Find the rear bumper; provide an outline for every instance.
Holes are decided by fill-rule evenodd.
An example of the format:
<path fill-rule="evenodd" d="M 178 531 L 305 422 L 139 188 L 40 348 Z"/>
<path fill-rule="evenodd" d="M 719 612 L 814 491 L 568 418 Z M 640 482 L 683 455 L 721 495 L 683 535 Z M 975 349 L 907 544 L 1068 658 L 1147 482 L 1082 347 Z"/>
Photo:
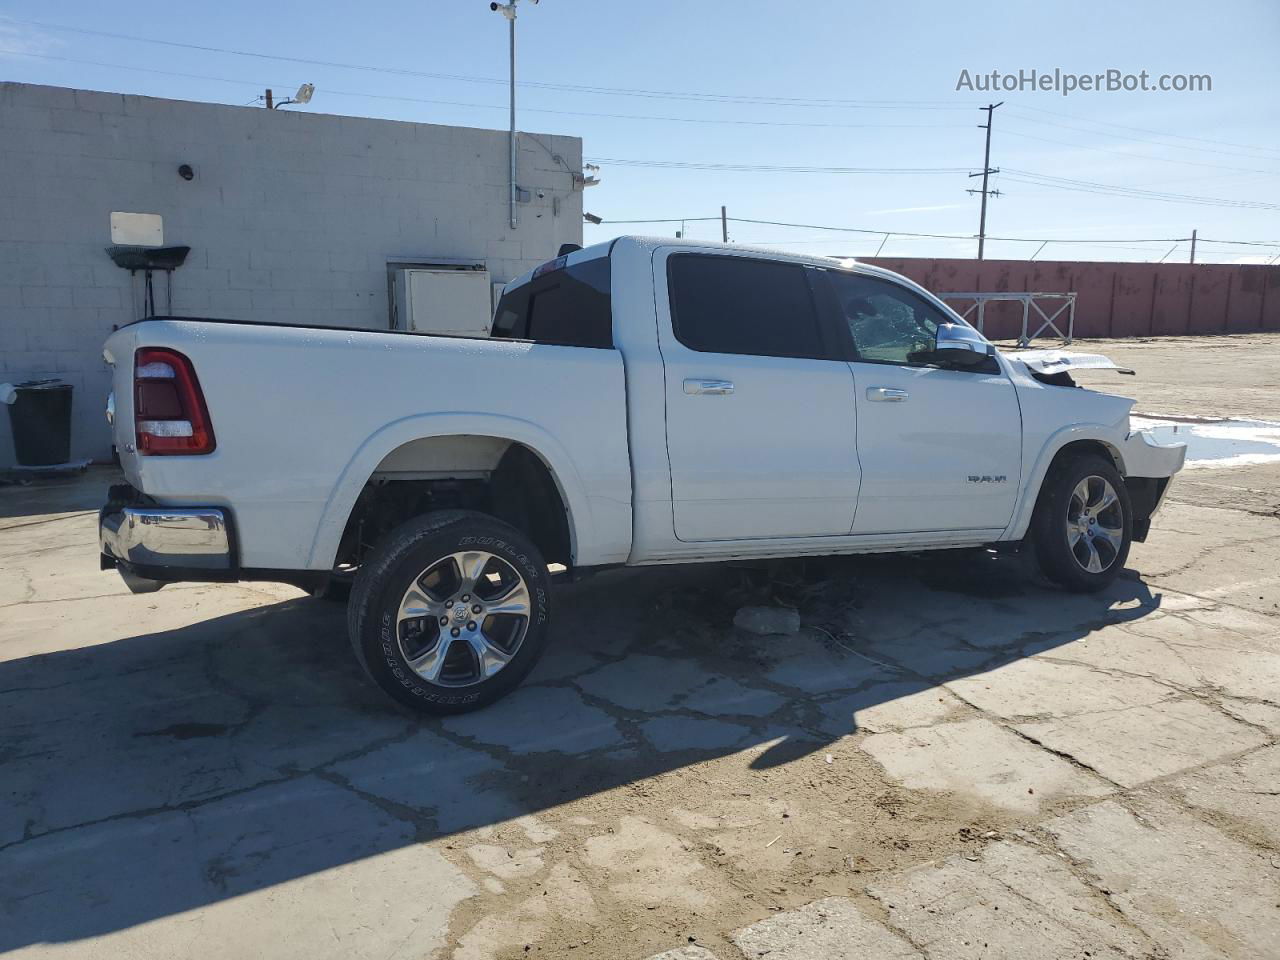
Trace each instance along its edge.
<path fill-rule="evenodd" d="M 297 570 L 246 568 L 239 566 L 236 535 L 230 510 L 211 507 L 162 507 L 130 486 L 111 487 L 108 504 L 99 511 L 100 562 L 103 570 L 116 569 L 133 593 L 151 592 L 170 582 L 230 582 L 252 580 L 288 583 L 312 592 L 323 587 L 330 577 L 328 572 Z"/>
<path fill-rule="evenodd" d="M 234 568 L 227 516 L 223 510 L 215 508 L 168 508 L 144 506 L 107 506 L 99 514 L 99 540 L 105 568 L 121 562 L 140 567 L 162 566 L 192 570 L 229 571 Z"/>

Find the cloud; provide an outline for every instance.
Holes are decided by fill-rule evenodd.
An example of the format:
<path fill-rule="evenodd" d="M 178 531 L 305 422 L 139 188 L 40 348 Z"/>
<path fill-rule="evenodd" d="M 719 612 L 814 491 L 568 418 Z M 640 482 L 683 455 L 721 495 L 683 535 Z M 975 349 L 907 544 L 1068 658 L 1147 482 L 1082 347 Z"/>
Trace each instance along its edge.
<path fill-rule="evenodd" d="M 894 208 L 866 211 L 866 215 L 892 214 L 926 212 L 932 212 L 956 209 L 965 209 L 970 205 L 961 203 Z"/>
<path fill-rule="evenodd" d="M 60 47 L 61 42 L 45 33 L 0 16 L 0 58 L 47 53 Z"/>

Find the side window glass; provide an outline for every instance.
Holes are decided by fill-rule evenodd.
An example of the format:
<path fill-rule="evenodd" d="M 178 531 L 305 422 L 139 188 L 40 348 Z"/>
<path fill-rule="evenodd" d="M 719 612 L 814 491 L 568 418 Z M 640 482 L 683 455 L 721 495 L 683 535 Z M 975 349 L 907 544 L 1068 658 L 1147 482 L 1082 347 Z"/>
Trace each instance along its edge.
<path fill-rule="evenodd" d="M 499 303 L 491 333 L 493 338 L 526 339 L 548 344 L 608 348 L 612 347 L 611 270 L 608 257 L 600 257 L 548 271 L 503 296 Z"/>
<path fill-rule="evenodd" d="M 730 256 L 678 254 L 669 257 L 668 272 L 673 327 L 676 338 L 687 347 L 698 352 L 824 359 L 831 358 L 822 341 L 818 317 L 804 267 L 798 264 Z"/>
<path fill-rule="evenodd" d="M 857 274 L 828 271 L 838 307 L 847 323 L 859 357 L 865 360 L 903 364 L 925 363 L 935 347 L 938 325 L 953 321 L 934 306 L 912 291 L 886 280 Z"/>
<path fill-rule="evenodd" d="M 590 347 L 612 347 L 611 274 L 609 257 L 600 257 L 554 271 L 532 282 L 528 316 L 528 338 L 541 343 Z"/>
<path fill-rule="evenodd" d="M 494 324 L 491 331 L 491 337 L 505 339 L 527 339 L 527 313 L 529 301 L 529 284 L 501 296 L 496 313 Z"/>

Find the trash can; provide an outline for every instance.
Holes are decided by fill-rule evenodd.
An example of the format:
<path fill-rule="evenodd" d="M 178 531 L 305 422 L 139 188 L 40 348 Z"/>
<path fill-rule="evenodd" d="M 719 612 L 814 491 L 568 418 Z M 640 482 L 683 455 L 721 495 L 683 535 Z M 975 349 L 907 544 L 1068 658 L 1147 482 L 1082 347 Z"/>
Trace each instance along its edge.
<path fill-rule="evenodd" d="M 72 385 L 56 380 L 40 380 L 14 384 L 13 398 L 8 407 L 16 458 L 19 466 L 45 466 L 67 463 L 70 459 Z"/>

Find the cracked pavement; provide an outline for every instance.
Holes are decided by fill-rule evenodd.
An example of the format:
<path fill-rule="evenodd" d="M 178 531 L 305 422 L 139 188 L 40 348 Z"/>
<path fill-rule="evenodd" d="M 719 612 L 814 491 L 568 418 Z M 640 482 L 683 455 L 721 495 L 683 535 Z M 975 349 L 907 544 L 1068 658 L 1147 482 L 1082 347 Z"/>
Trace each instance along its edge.
<path fill-rule="evenodd" d="M 481 713 L 431 722 L 399 713 L 363 678 L 348 650 L 342 608 L 273 584 L 183 585 L 136 597 L 96 565 L 96 510 L 113 471 L 97 468 L 78 481 L 0 490 L 0 951 L 20 957 L 609 958 L 832 960 L 845 957 L 1242 958 L 1280 955 L 1280 465 L 1188 469 L 1119 582 L 1102 596 L 1064 595 L 1040 584 L 1019 560 L 962 553 L 822 560 L 778 567 L 694 566 L 618 571 L 558 590 L 554 643 L 524 687 Z M 1269 372 L 1280 359 L 1280 336 L 1096 345 L 1140 373 L 1137 382 L 1092 378 L 1099 388 L 1134 390 L 1142 412 L 1280 417 Z M 805 624 L 796 637 L 753 637 L 731 627 L 742 603 L 795 605 Z M 1186 373 L 1197 344 L 1213 351 L 1215 379 Z"/>

